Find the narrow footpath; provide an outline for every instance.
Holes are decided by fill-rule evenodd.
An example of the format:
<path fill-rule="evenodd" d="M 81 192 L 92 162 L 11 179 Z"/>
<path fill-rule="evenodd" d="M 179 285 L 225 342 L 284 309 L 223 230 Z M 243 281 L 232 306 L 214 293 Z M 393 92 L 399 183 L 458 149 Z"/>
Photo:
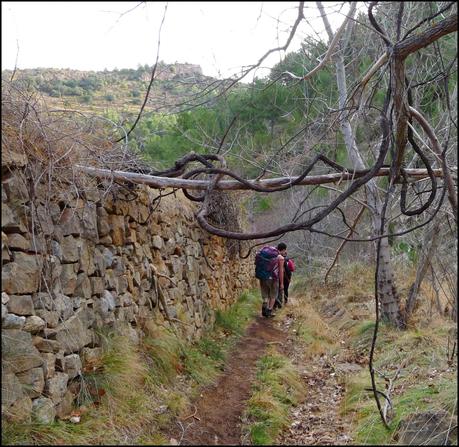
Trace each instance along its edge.
<path fill-rule="evenodd" d="M 196 408 L 195 415 L 187 421 L 183 421 L 181 429 L 173 437 L 178 440 L 180 445 L 240 445 L 241 429 L 241 417 L 245 407 L 245 401 L 250 398 L 251 385 L 255 376 L 257 360 L 263 355 L 268 343 L 273 342 L 284 342 L 286 334 L 274 326 L 272 319 L 268 320 L 260 316 L 248 328 L 245 335 L 239 341 L 230 355 L 222 375 L 216 385 L 204 389 L 199 400 L 194 403 Z"/>
<path fill-rule="evenodd" d="M 303 379 L 307 394 L 305 401 L 291 411 L 291 425 L 279 436 L 278 445 L 342 445 L 350 443 L 351 439 L 347 432 L 347 426 L 337 413 L 343 391 L 338 384 L 330 367 L 323 359 L 319 358 L 304 364 L 300 350 L 295 343 L 295 335 L 288 332 L 294 317 L 290 312 L 283 312 L 275 318 L 269 319 L 259 316 L 248 328 L 245 335 L 241 338 L 229 356 L 224 371 L 215 385 L 203 389 L 198 400 L 194 402 L 193 416 L 178 422 L 170 436 L 181 445 L 241 445 L 241 418 L 250 395 L 252 384 L 255 378 L 257 360 L 264 355 L 268 344 L 276 342 L 283 354 L 288 356 L 297 366 Z"/>

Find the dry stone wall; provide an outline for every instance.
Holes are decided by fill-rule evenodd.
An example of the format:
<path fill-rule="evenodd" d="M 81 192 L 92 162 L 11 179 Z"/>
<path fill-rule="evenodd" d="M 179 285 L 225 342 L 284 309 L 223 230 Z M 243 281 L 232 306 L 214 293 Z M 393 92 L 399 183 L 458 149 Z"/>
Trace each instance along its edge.
<path fill-rule="evenodd" d="M 253 285 L 252 264 L 230 254 L 224 240 L 207 234 L 195 222 L 193 205 L 179 193 L 158 199 L 158 191 L 139 186 L 131 189 L 119 188 L 115 195 L 97 189 L 86 193 L 84 199 L 66 191 L 53 195 L 51 200 L 44 194 L 42 199 L 30 200 L 26 177 L 20 160 L 16 170 L 2 176 L 2 416 L 18 421 L 35 421 L 45 423 L 69 416 L 81 375 L 87 365 L 99 358 L 102 352 L 99 331 L 110 327 L 137 342 L 142 338 L 142 322 L 153 320 L 159 324 L 168 324 L 164 304 L 170 319 L 188 340 L 199 339 L 205 328 L 213 325 L 216 310 L 228 307 L 246 289 Z M 164 305 L 159 295 L 163 290 Z"/>

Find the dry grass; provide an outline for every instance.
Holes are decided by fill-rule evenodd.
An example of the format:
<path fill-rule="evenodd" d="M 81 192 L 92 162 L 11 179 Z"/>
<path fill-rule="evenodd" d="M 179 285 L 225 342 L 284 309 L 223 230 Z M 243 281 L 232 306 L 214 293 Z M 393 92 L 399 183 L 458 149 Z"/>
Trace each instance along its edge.
<path fill-rule="evenodd" d="M 438 411 L 445 410 L 451 414 L 457 413 L 457 355 L 452 361 L 447 357 L 448 346 L 451 354 L 453 344 L 451 340 L 456 331 L 456 323 L 437 311 L 435 292 L 426 280 L 421 288 L 416 308 L 407 330 L 401 331 L 384 324 L 380 324 L 376 346 L 374 365 L 376 371 L 377 388 L 384 391 L 387 383 L 379 373 L 392 377 L 400 366 L 401 371 L 392 394 L 395 411 L 388 431 L 384 429 L 372 393 L 367 390 L 371 385 L 369 371 L 365 367 L 358 373 L 349 373 L 339 377 L 346 390 L 340 405 L 340 413 L 352 423 L 354 440 L 359 444 L 390 444 L 396 442 L 395 436 L 399 422 L 418 411 Z M 339 282 L 325 286 L 319 282 L 298 281 L 299 285 L 296 289 L 305 291 L 299 299 L 303 301 L 300 307 L 295 306 L 294 314 L 309 327 L 305 332 L 313 354 L 320 353 L 314 346 L 324 335 L 327 342 L 321 345 L 325 349 L 329 341 L 337 338 L 345 341 L 341 349 L 335 351 L 338 360 L 347 362 L 353 358 L 368 359 L 369 351 L 374 328 L 373 291 L 374 272 L 362 266 L 350 265 L 346 271 L 342 270 L 343 275 Z M 401 266 L 397 270 L 397 286 L 403 301 L 415 277 L 414 269 Z M 354 319 L 354 326 L 343 325 L 343 320 Z M 339 317 L 332 316 L 338 308 L 343 311 Z M 445 303 L 451 297 L 442 297 L 440 302 Z"/>
<path fill-rule="evenodd" d="M 163 399 L 161 389 L 148 382 L 148 370 L 142 359 L 141 352 L 125 337 L 109 334 L 104 337 L 105 351 L 102 362 L 103 367 L 90 374 L 83 374 L 81 381 L 81 390 L 77 400 L 82 404 L 77 410 L 81 417 L 80 424 L 73 424 L 66 421 L 59 421 L 50 425 L 33 424 L 20 426 L 6 425 L 6 432 L 2 432 L 2 443 L 11 444 L 39 444 L 52 445 L 61 444 L 63 439 L 68 444 L 76 445 L 93 444 L 115 444 L 119 443 L 134 444 L 141 438 L 155 435 L 157 431 L 157 408 Z M 100 397 L 95 400 L 90 399 L 95 394 Z"/>
<path fill-rule="evenodd" d="M 295 316 L 294 323 L 292 327 L 292 332 L 300 339 L 301 343 L 305 344 L 305 350 L 310 357 L 325 353 L 333 347 L 338 337 L 338 331 L 326 323 L 316 310 L 312 304 L 303 301 L 301 298 L 291 302 L 284 312 L 292 312 Z"/>

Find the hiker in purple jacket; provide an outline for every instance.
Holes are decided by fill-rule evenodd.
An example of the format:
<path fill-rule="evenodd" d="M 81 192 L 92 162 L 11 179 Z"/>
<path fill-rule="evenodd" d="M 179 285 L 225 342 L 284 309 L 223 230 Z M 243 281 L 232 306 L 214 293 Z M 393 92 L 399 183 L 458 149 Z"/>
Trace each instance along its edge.
<path fill-rule="evenodd" d="M 276 299 L 279 293 L 281 293 L 283 297 L 284 281 L 284 259 L 277 248 L 269 246 L 266 246 L 257 253 L 255 260 L 256 269 L 255 273 L 260 282 L 261 295 L 263 300 L 262 309 L 262 315 L 269 318 L 275 316 L 273 312 L 273 307 Z"/>

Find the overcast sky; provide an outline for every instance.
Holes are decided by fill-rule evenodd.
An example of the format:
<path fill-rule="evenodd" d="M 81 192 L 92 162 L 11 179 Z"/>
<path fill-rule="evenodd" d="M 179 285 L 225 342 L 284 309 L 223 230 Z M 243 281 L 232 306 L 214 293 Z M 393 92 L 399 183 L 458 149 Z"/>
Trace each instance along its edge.
<path fill-rule="evenodd" d="M 118 68 L 137 68 L 139 64 L 153 65 L 156 57 L 159 30 L 166 2 L 149 2 L 140 4 L 136 2 L 9 2 L 2 2 L 2 69 L 13 69 L 17 60 L 17 68 L 70 68 L 84 70 L 100 70 Z M 238 73 L 243 66 L 252 64 L 271 48 L 284 45 L 297 15 L 298 2 L 283 2 L 169 2 L 161 34 L 159 59 L 167 63 L 186 62 L 200 65 L 206 75 L 220 77 Z M 317 30 L 324 29 L 313 2 L 306 2 L 305 11 L 309 24 L 303 21 L 288 51 L 297 50 L 306 34 L 312 32 L 312 26 Z M 332 27 L 336 29 L 345 17 L 337 11 L 331 16 Z M 283 54 L 276 53 L 263 64 L 269 67 L 279 61 Z M 338 9 L 335 3 L 324 3 L 328 10 L 334 11 Z M 257 75 L 260 77 L 267 73 L 259 71 Z M 346 5 L 342 12 L 348 11 Z"/>

